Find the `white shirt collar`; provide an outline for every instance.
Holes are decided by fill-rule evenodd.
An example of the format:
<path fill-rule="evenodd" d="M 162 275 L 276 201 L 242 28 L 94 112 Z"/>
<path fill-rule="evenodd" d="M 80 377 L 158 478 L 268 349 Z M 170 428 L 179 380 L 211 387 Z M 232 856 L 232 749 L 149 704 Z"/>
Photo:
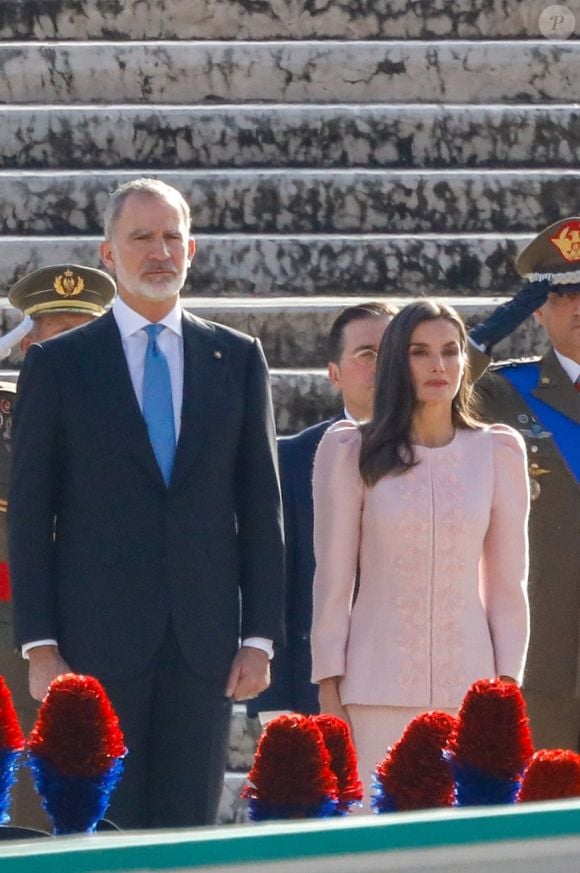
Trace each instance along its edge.
<path fill-rule="evenodd" d="M 344 418 L 349 421 L 355 424 L 359 424 L 360 422 L 351 415 L 346 407 L 344 407 Z"/>
<path fill-rule="evenodd" d="M 112 306 L 112 310 L 118 327 L 123 340 L 139 331 L 150 323 L 149 321 L 130 307 L 117 294 Z M 159 322 L 176 334 L 181 337 L 182 335 L 182 311 L 179 299 L 175 305 Z"/>
<path fill-rule="evenodd" d="M 566 373 L 574 384 L 580 376 L 580 364 L 573 360 L 563 355 L 554 348 L 554 352 L 559 362 Z"/>

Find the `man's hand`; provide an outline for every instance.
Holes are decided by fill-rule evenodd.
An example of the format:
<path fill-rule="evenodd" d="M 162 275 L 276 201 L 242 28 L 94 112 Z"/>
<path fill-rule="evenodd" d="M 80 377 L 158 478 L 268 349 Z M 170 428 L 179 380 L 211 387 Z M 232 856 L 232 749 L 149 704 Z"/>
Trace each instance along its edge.
<path fill-rule="evenodd" d="M 255 697 L 270 685 L 270 671 L 268 655 L 262 650 L 249 646 L 242 646 L 237 652 L 232 664 L 226 687 L 226 697 L 232 697 L 237 701 L 251 699 Z"/>
<path fill-rule="evenodd" d="M 38 701 L 42 701 L 52 681 L 59 675 L 70 672 L 70 667 L 61 656 L 58 647 L 51 645 L 33 647 L 28 653 L 29 663 L 29 690 L 32 697 Z"/>

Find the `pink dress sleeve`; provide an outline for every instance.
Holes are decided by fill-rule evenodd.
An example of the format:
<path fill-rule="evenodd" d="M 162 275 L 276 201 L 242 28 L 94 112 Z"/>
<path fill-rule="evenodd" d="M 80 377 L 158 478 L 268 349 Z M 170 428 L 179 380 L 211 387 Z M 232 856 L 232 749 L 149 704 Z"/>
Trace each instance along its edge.
<path fill-rule="evenodd" d="M 529 610 L 527 594 L 529 488 L 525 442 L 517 432 L 505 425 L 495 424 L 489 427 L 493 440 L 494 482 L 490 521 L 484 542 L 481 569 L 482 598 L 486 608 L 494 650 L 497 675 L 510 675 L 521 683 L 523 675 L 529 635 Z"/>
<path fill-rule="evenodd" d="M 346 647 L 359 552 L 361 515 L 363 504 L 364 486 L 359 473 L 359 460 L 361 437 L 358 426 L 345 420 L 332 426 L 323 437 L 315 457 L 313 487 L 314 519 L 314 544 L 316 567 L 314 580 L 312 643 L 313 683 L 325 678 L 344 675 Z"/>

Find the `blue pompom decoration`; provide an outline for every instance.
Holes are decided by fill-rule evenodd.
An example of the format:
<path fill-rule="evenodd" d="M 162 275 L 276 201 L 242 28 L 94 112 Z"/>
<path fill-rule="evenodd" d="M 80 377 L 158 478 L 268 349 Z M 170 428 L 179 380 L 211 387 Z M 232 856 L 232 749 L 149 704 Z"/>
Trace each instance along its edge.
<path fill-rule="evenodd" d="M 319 804 L 309 807 L 299 804 L 274 805 L 263 802 L 255 798 L 250 798 L 248 803 L 249 815 L 251 821 L 255 822 L 282 819 L 325 818 L 337 815 L 338 800 L 334 798 L 324 797 Z"/>
<path fill-rule="evenodd" d="M 0 824 L 7 824 L 10 820 L 9 810 L 11 801 L 11 790 L 17 778 L 17 772 L 22 754 L 20 750 L 5 749 L 0 751 Z"/>
<path fill-rule="evenodd" d="M 90 778 L 73 775 L 62 775 L 45 760 L 38 755 L 30 754 L 28 763 L 33 775 L 36 789 L 42 799 L 42 804 L 52 823 L 55 836 L 59 835 L 82 832 L 89 833 L 95 832 L 98 822 L 104 817 L 109 804 L 111 795 L 118 783 L 123 771 L 124 761 L 120 758 L 114 760 L 109 770 L 97 777 Z"/>
<path fill-rule="evenodd" d="M 457 762 L 454 755 L 446 751 L 443 756 L 450 761 L 455 781 L 455 805 L 460 807 L 488 805 L 514 804 L 521 784 L 521 778 L 516 780 L 495 776 L 470 765 Z"/>
<path fill-rule="evenodd" d="M 372 811 L 376 814 L 393 813 L 398 811 L 395 799 L 392 795 L 385 791 L 384 787 L 377 777 L 376 772 L 372 773 L 372 790 L 373 792 L 370 803 Z"/>

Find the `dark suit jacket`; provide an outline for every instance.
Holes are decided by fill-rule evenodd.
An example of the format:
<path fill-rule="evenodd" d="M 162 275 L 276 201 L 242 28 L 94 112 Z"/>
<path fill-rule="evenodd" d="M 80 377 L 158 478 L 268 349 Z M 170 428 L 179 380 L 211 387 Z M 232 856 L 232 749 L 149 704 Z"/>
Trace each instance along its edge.
<path fill-rule="evenodd" d="M 267 368 L 259 342 L 237 332 L 190 316 L 183 315 L 184 385 L 181 429 L 170 487 L 165 487 L 132 386 L 114 316 L 110 313 L 95 322 L 30 349 L 21 373 L 14 419 L 12 476 L 9 500 L 9 538 L 17 643 L 55 637 L 71 668 L 103 677 L 128 676 L 142 668 L 157 650 L 171 619 L 183 654 L 194 672 L 224 682 L 241 635 L 281 639 L 283 603 L 283 547 L 273 419 Z"/>
<path fill-rule="evenodd" d="M 255 715 L 258 711 L 287 709 L 307 714 L 318 713 L 318 686 L 311 683 L 311 664 L 310 635 L 312 619 L 312 588 L 314 573 L 312 475 L 315 454 L 322 437 L 331 424 L 344 416 L 339 416 L 310 427 L 295 435 L 278 439 L 278 450 L 283 500 L 286 549 L 286 647 L 277 652 L 272 665 L 272 680 L 270 688 L 248 704 L 248 715 Z"/>
<path fill-rule="evenodd" d="M 486 420 L 506 423 L 520 432 L 527 443 L 532 499 L 530 517 L 530 563 L 529 590 L 531 613 L 531 635 L 524 679 L 524 687 L 549 693 L 570 696 L 580 696 L 580 485 L 567 465 L 554 440 L 544 427 L 536 427 L 537 435 L 532 428 L 535 420 L 531 409 L 503 374 L 512 363 L 494 364 L 476 383 Z M 551 349 L 541 360 L 538 382 L 533 394 L 575 422 L 578 431 L 577 450 L 580 451 L 580 397 Z M 512 362 L 522 367 L 527 364 Z"/>

